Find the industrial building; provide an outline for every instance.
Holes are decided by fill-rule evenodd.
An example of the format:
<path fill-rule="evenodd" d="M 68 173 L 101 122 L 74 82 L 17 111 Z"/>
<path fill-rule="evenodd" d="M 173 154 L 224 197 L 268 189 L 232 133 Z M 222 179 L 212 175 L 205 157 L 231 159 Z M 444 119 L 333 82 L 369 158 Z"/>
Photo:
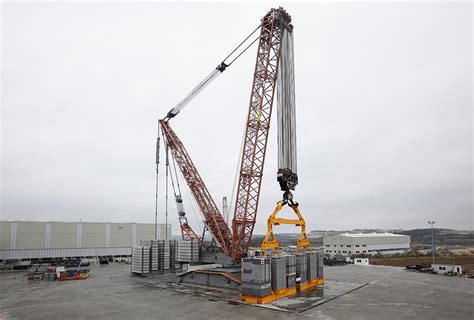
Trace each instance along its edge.
<path fill-rule="evenodd" d="M 65 257 L 106 256 L 116 256 L 131 255 L 131 247 L 139 244 L 141 239 L 155 239 L 155 225 L 142 223 L 79 222 L 64 222 L 10 221 L 0 221 L 0 260 L 25 259 L 35 259 Z M 171 238 L 171 225 L 157 224 L 157 235 L 159 239 Z"/>
<path fill-rule="evenodd" d="M 327 236 L 323 238 L 323 244 L 325 252 L 332 255 L 339 254 L 347 256 L 362 254 L 386 254 L 401 253 L 410 248 L 410 236 L 389 233 L 351 234 L 346 233 L 346 234 Z"/>

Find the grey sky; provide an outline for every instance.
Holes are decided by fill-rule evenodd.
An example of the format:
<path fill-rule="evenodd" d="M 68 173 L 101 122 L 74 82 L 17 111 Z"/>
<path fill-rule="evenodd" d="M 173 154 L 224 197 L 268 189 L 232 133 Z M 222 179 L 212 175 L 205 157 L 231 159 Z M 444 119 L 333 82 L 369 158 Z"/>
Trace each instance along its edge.
<path fill-rule="evenodd" d="M 221 61 L 223 57 L 254 28 L 271 4 L 219 4 L 2 3 L 2 58 L 1 219 L 124 221 L 152 222 L 154 215 L 154 148 L 156 136 L 156 122 Z M 329 3 L 284 5 L 293 18 L 295 29 L 295 59 L 300 183 L 295 193 L 310 229 L 389 228 L 428 227 L 426 220 L 435 219 L 439 227 L 471 229 L 473 219 L 472 154 L 472 4 L 467 3 L 382 3 Z M 171 123 L 183 141 L 218 204 L 224 194 L 230 197 L 248 103 L 256 51 L 254 46 Z M 256 232 L 264 233 L 267 219 L 281 195 L 276 179 L 276 134 L 274 125 L 270 138 Z M 174 203 L 170 202 L 169 220 L 173 225 L 173 233 L 178 232 Z M 164 196 L 160 193 L 160 222 L 164 221 Z M 189 220 L 196 229 L 196 220 L 187 200 Z M 164 174 L 159 187 L 164 191 Z"/>

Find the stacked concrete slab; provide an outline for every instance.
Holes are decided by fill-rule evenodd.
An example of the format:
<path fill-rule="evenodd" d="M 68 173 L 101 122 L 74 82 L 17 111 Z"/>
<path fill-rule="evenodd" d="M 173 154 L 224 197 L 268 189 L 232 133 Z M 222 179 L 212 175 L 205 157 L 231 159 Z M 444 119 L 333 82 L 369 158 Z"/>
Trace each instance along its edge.
<path fill-rule="evenodd" d="M 307 254 L 305 253 L 297 253 L 296 256 L 296 275 L 300 280 L 299 279 L 299 284 L 305 284 L 307 281 Z"/>
<path fill-rule="evenodd" d="M 151 244 L 151 270 L 153 271 L 157 271 L 159 267 L 158 260 L 159 256 L 158 249 L 158 242 L 156 241 L 152 241 Z"/>
<path fill-rule="evenodd" d="M 56 272 L 56 268 L 48 268 L 48 270 L 45 274 L 45 279 L 48 281 L 55 281 L 57 277 Z"/>
<path fill-rule="evenodd" d="M 250 257 L 242 259 L 241 288 L 241 294 L 259 297 L 263 297 L 272 294 L 271 281 L 271 258 L 267 257 Z"/>
<path fill-rule="evenodd" d="M 286 257 L 284 256 L 275 256 L 271 258 L 271 279 L 272 289 L 273 291 L 280 290 L 281 290 L 287 287 L 286 270 Z"/>
<path fill-rule="evenodd" d="M 317 253 L 316 251 L 312 251 L 307 254 L 307 280 L 313 280 L 317 279 L 318 258 Z"/>
<path fill-rule="evenodd" d="M 286 283 L 288 288 L 294 288 L 296 285 L 296 256 L 294 255 L 287 255 L 285 256 L 286 264 Z"/>
<path fill-rule="evenodd" d="M 169 248 L 170 246 L 170 252 L 169 256 L 170 262 L 170 272 L 175 273 L 178 268 L 179 268 L 178 255 L 178 241 L 176 240 L 170 240 L 169 243 L 170 243 Z"/>
<path fill-rule="evenodd" d="M 178 258 L 179 253 L 178 250 L 178 241 L 174 240 L 140 240 L 141 246 L 133 247 L 132 250 L 132 273 L 140 273 L 140 274 L 156 272 L 160 274 L 169 273 L 174 273 L 180 271 L 181 264 Z M 197 252 L 196 258 L 192 257 L 193 259 L 199 260 L 199 255 Z M 193 255 L 196 250 L 194 246 L 190 249 L 194 250 Z M 148 252 L 143 252 L 148 249 Z M 195 247 L 198 248 L 197 243 Z"/>
<path fill-rule="evenodd" d="M 47 271 L 50 266 L 50 264 L 48 263 L 43 263 L 41 264 L 34 264 L 29 268 L 28 273 L 28 280 L 42 280 L 47 272 Z"/>
<path fill-rule="evenodd" d="M 159 271 L 163 271 L 162 272 L 166 271 L 170 269 L 170 241 L 168 240 L 160 240 L 158 244 L 158 252 L 159 256 L 158 260 L 159 264 Z"/>
<path fill-rule="evenodd" d="M 199 262 L 199 242 L 197 241 L 178 241 L 178 261 L 181 262 L 192 263 Z"/>
<path fill-rule="evenodd" d="M 150 254 L 150 270 L 153 271 L 157 271 L 158 269 L 158 240 L 140 240 L 140 245 L 149 247 L 151 251 Z"/>
<path fill-rule="evenodd" d="M 322 278 L 324 274 L 323 273 L 324 257 L 322 251 L 317 251 L 317 276 L 318 278 Z"/>
<path fill-rule="evenodd" d="M 150 258 L 151 260 L 150 251 L 151 253 L 150 247 L 146 246 L 134 246 L 132 249 L 132 257 L 131 272 L 137 274 L 149 274 L 151 270 L 150 269 Z"/>

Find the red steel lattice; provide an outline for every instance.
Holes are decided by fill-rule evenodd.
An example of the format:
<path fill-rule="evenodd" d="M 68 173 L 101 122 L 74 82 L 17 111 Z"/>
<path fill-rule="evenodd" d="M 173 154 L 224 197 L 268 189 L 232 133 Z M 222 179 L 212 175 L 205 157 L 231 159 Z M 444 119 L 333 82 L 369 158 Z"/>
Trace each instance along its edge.
<path fill-rule="evenodd" d="M 211 196 L 208 190 L 184 146 L 167 121 L 161 120 L 160 123 L 163 135 L 174 159 L 178 166 L 204 218 L 205 223 L 217 242 L 221 247 L 224 253 L 230 255 L 231 232 L 223 217 Z"/>
<path fill-rule="evenodd" d="M 182 239 L 186 241 L 199 241 L 200 239 L 200 237 L 198 236 L 187 222 L 181 222 L 180 220 L 181 227 Z"/>
<path fill-rule="evenodd" d="M 244 144 L 240 168 L 240 174 L 234 211 L 234 216 L 232 224 L 232 257 L 235 261 L 245 256 L 248 249 L 256 220 L 261 185 L 270 123 L 279 61 L 282 32 L 285 24 L 290 22 L 291 18 L 282 8 L 270 10 L 262 19 L 261 30 L 249 107 Z"/>

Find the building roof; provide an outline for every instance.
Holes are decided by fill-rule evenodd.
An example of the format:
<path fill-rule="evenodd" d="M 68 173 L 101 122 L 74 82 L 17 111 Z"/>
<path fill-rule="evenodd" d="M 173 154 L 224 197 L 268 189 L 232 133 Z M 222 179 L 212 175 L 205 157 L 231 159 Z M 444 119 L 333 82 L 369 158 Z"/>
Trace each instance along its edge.
<path fill-rule="evenodd" d="M 341 234 L 338 236 L 343 236 L 356 238 L 361 237 L 388 237 L 407 236 L 405 235 L 396 234 L 390 233 L 360 233 L 354 234 L 344 233 L 346 234 Z"/>
<path fill-rule="evenodd" d="M 154 225 L 154 222 L 138 222 L 130 221 L 126 222 L 102 221 L 81 221 L 83 220 L 75 221 L 70 221 L 48 220 L 41 220 L 43 221 L 37 220 L 1 220 L 0 218 L 0 223 L 81 223 L 85 224 L 89 223 L 102 224 L 110 223 L 108 224 L 141 224 Z M 165 225 L 165 223 L 156 223 L 159 225 Z M 171 223 L 168 223 L 169 226 L 171 226 Z"/>

